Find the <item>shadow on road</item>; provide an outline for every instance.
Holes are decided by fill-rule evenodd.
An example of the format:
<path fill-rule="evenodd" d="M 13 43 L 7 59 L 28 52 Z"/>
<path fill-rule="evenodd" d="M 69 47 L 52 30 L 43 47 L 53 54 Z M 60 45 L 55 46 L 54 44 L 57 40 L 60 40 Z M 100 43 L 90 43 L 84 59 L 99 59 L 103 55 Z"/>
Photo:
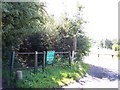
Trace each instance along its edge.
<path fill-rule="evenodd" d="M 91 68 L 89 70 L 88 74 L 93 77 L 95 77 L 101 79 L 106 78 L 110 80 L 110 81 L 119 80 L 120 80 L 120 75 L 117 75 L 119 74 L 105 68 L 100 67 L 92 65 L 91 64 Z"/>

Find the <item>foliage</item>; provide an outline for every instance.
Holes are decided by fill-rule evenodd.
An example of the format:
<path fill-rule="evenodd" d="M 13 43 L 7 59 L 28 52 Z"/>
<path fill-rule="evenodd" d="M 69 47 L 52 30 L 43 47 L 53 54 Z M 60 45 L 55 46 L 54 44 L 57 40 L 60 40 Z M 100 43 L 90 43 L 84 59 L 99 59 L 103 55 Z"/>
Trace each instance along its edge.
<path fill-rule="evenodd" d="M 44 3 L 40 2 L 41 3 L 31 2 L 3 2 L 2 4 L 1 2 L 2 8 L 2 31 L 3 29 L 2 36 L 2 56 L 3 69 L 9 70 L 11 57 L 11 48 L 13 47 L 16 53 L 17 52 L 25 52 L 44 51 L 50 50 L 61 51 L 72 51 L 73 49 L 73 39 L 74 35 L 76 35 L 77 41 L 77 46 L 78 56 L 76 57 L 80 58 L 75 60 L 81 60 L 82 57 L 86 55 L 89 51 L 90 44 L 89 39 L 85 34 L 80 27 L 81 27 L 83 23 L 87 23 L 81 18 L 79 18 L 80 12 L 73 18 L 63 17 L 61 20 L 62 23 L 57 23 L 54 19 L 54 17 L 49 16 L 46 11 L 45 8 L 46 7 Z M 34 56 L 28 55 L 21 55 L 20 57 L 16 56 L 15 61 L 17 62 L 18 66 L 22 65 L 23 63 L 27 66 L 33 66 L 33 60 Z M 41 56 L 40 55 L 39 60 L 43 60 L 43 56 Z M 5 76 L 2 78 L 6 78 Z M 41 61 L 40 62 L 39 64 L 41 64 Z M 7 81 L 10 79 L 6 80 Z"/>
<path fill-rule="evenodd" d="M 18 50 L 20 46 L 20 44 L 21 44 L 24 37 L 25 36 L 27 36 L 34 32 L 42 30 L 44 27 L 44 25 L 46 22 L 45 18 L 46 16 L 44 8 L 44 4 L 42 3 L 36 4 L 38 3 L 28 2 L 6 2 L 2 3 L 2 31 L 3 29 L 2 36 L 2 43 L 3 51 L 2 49 L 3 58 L 4 60 L 9 59 L 10 59 L 10 55 L 11 47 L 14 46 L 15 50 Z"/>
<path fill-rule="evenodd" d="M 60 51 L 72 51 L 73 49 L 73 43 L 74 35 L 76 35 L 77 40 L 77 44 L 78 56 L 81 61 L 82 57 L 86 55 L 89 51 L 90 45 L 91 47 L 90 42 L 90 40 L 80 28 L 80 27 L 84 22 L 85 24 L 85 21 L 81 19 L 78 19 L 78 17 L 75 17 L 72 19 L 73 18 L 69 19 L 68 17 L 64 17 L 61 19 L 61 23 L 58 23 L 55 21 L 53 16 L 48 16 L 50 17 L 46 20 L 46 24 L 43 26 L 45 26 L 44 30 L 39 31 L 34 33 L 31 34 L 33 35 L 30 35 L 24 38 L 23 42 L 20 46 L 19 51 L 22 52 L 26 52 L 43 51 L 51 50 Z M 33 59 L 26 57 L 26 60 L 24 55 L 23 57 L 22 55 L 22 59 L 24 57 L 23 61 L 24 60 L 27 63 Z M 41 58 L 42 60 L 42 57 Z"/>
<path fill-rule="evenodd" d="M 100 47 L 104 48 L 105 47 L 104 42 L 102 39 L 100 42 Z"/>
<path fill-rule="evenodd" d="M 78 45 L 77 43 L 78 47 L 78 56 L 76 56 L 80 59 L 77 60 L 82 60 L 80 58 L 82 58 L 84 56 L 88 55 L 89 51 L 90 46 L 91 47 L 90 39 L 86 36 L 84 35 L 80 35 L 78 38 Z"/>
<path fill-rule="evenodd" d="M 59 67 L 54 68 L 49 66 L 46 67 L 46 70 L 44 74 L 41 71 L 41 69 L 38 70 L 40 71 L 36 74 L 33 73 L 29 71 L 23 71 L 23 80 L 19 81 L 16 83 L 16 87 L 23 88 L 58 88 L 62 86 L 67 85 L 71 82 L 73 82 L 73 80 L 77 80 L 79 79 L 86 74 L 86 71 L 88 67 L 90 67 L 88 65 L 84 64 L 85 67 L 87 67 L 87 68 L 81 68 L 83 67 L 79 66 L 81 65 L 75 64 L 70 67 L 72 68 L 68 67 L 61 67 L 57 68 Z"/>
<path fill-rule="evenodd" d="M 118 44 L 113 44 L 112 48 L 115 52 L 116 51 L 120 50 L 120 48 Z"/>
<path fill-rule="evenodd" d="M 112 39 L 113 44 L 118 44 L 119 39 Z"/>
<path fill-rule="evenodd" d="M 2 7 L 2 39 L 2 61 L 3 81 L 5 81 L 6 85 L 9 84 L 9 72 L 10 68 L 11 52 L 11 47 L 13 46 L 16 51 L 19 50 L 21 42 L 22 43 L 23 43 L 23 39 L 28 36 L 32 34 L 34 32 L 38 31 L 43 30 L 44 26 L 45 22 L 46 24 L 47 13 L 45 11 L 45 5 L 42 3 L 36 4 L 38 3 L 32 2 L 2 2 L 0 4 Z"/>
<path fill-rule="evenodd" d="M 112 49 L 113 42 L 112 41 L 112 40 L 107 39 L 105 40 L 101 40 L 100 42 L 100 46 L 103 48 Z"/>
<path fill-rule="evenodd" d="M 85 54 L 89 51 L 90 43 L 88 37 L 86 37 L 84 32 L 80 28 L 83 23 L 87 23 L 81 18 L 79 18 L 80 12 L 79 10 L 78 14 L 72 19 L 73 18 L 69 19 L 68 17 L 64 17 L 61 19 L 62 23 L 57 23 L 54 19 L 54 17 L 49 16 L 48 18 L 47 13 L 45 10 L 45 6 L 43 3 L 27 2 L 24 3 L 20 2 L 6 2 L 2 3 L 2 20 L 3 36 L 2 34 L 3 42 L 2 44 L 3 48 L 3 59 L 8 61 L 8 59 L 10 60 L 11 47 L 14 46 L 15 50 L 21 52 L 25 52 L 44 51 L 50 50 L 61 51 L 72 51 L 73 49 L 73 38 L 75 34 L 77 36 L 78 48 L 79 54 L 82 56 L 87 55 Z M 29 61 L 33 60 L 29 58 L 28 57 L 27 55 L 26 60 L 24 56 L 21 57 L 24 58 L 24 61 L 30 59 Z"/>
<path fill-rule="evenodd" d="M 112 49 L 112 46 L 113 44 L 111 40 L 106 39 L 105 42 L 105 47 L 109 49 Z"/>

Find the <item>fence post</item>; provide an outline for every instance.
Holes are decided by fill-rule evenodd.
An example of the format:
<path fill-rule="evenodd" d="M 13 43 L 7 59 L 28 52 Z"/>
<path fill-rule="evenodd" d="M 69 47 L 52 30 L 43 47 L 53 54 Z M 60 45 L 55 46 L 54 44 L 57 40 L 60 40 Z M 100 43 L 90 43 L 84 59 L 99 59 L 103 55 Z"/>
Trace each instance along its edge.
<path fill-rule="evenodd" d="M 45 59 L 46 53 L 45 50 L 43 54 L 44 54 L 43 62 L 43 66 L 42 68 L 43 70 L 43 74 L 45 70 Z"/>
<path fill-rule="evenodd" d="M 112 55 L 112 59 L 113 57 L 115 55 Z"/>
<path fill-rule="evenodd" d="M 98 56 L 99 58 L 99 53 Z"/>
<path fill-rule="evenodd" d="M 36 73 L 37 72 L 38 64 L 38 53 L 39 52 L 35 51 L 35 63 L 34 72 Z"/>
<path fill-rule="evenodd" d="M 11 85 L 11 81 L 13 76 L 14 66 L 14 62 L 15 52 L 12 46 L 11 58 L 10 63 L 10 87 Z"/>
<path fill-rule="evenodd" d="M 23 71 L 19 70 L 16 72 L 17 80 L 22 80 L 22 72 Z"/>
<path fill-rule="evenodd" d="M 71 52 L 69 50 L 69 66 L 71 66 Z"/>
<path fill-rule="evenodd" d="M 14 69 L 14 62 L 15 52 L 12 48 L 11 57 L 11 65 L 10 65 L 11 67 L 10 70 L 11 68 L 10 72 L 12 73 Z"/>

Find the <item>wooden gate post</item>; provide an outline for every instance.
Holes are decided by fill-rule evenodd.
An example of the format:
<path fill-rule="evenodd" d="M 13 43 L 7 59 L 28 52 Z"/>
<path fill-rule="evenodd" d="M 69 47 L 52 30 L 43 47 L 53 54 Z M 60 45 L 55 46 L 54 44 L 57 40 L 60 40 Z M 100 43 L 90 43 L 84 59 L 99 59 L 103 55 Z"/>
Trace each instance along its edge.
<path fill-rule="evenodd" d="M 12 48 L 11 57 L 11 63 L 10 67 L 11 65 L 10 72 L 12 73 L 14 69 L 14 62 L 15 52 Z"/>
<path fill-rule="evenodd" d="M 112 55 L 112 59 L 113 57 L 115 55 Z"/>
<path fill-rule="evenodd" d="M 69 66 L 71 66 L 71 52 L 69 50 Z"/>
<path fill-rule="evenodd" d="M 98 56 L 99 58 L 99 53 Z"/>
<path fill-rule="evenodd" d="M 35 51 L 35 64 L 34 71 L 36 74 L 38 67 L 38 53 L 39 52 Z"/>
<path fill-rule="evenodd" d="M 43 70 L 43 74 L 45 70 L 45 60 L 46 52 L 44 51 L 43 55 L 44 55 L 42 68 Z"/>
<path fill-rule="evenodd" d="M 77 49 L 77 39 L 76 35 L 74 35 L 73 44 L 73 50 L 76 51 Z"/>
<path fill-rule="evenodd" d="M 13 76 L 14 66 L 14 62 L 15 52 L 12 46 L 11 58 L 10 63 L 10 83 L 11 81 Z M 11 82 L 10 85 L 11 87 Z"/>

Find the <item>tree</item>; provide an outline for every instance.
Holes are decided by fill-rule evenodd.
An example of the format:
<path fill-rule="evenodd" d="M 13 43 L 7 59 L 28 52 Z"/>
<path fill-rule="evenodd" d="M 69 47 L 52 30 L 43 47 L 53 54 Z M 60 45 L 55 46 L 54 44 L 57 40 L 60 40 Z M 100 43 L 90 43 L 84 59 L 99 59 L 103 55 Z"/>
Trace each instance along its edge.
<path fill-rule="evenodd" d="M 6 70 L 4 69 L 4 71 L 8 70 L 10 62 L 11 52 L 11 47 L 14 47 L 15 51 L 21 52 L 25 52 L 44 51 L 50 50 L 61 51 L 72 51 L 73 49 L 73 39 L 76 34 L 77 41 L 78 61 L 89 52 L 90 42 L 89 43 L 89 38 L 85 35 L 84 31 L 80 28 L 83 23 L 86 23 L 83 19 L 79 17 L 80 13 L 79 15 L 80 12 L 74 16 L 74 18 L 63 17 L 62 19 L 62 23 L 60 24 L 55 22 L 54 17 L 49 16 L 45 10 L 45 6 L 43 3 L 29 2 L 5 2 L 3 3 L 2 4 L 2 30 L 3 28 L 2 37 L 2 42 L 3 40 L 2 47 L 3 47 L 2 52 L 3 57 L 2 58 L 3 64 L 3 68 L 7 68 Z M 22 65 L 23 64 L 26 66 L 32 66 L 34 65 L 33 61 L 34 57 L 30 55 L 26 56 L 22 55 L 24 56 L 22 56 L 15 58 L 15 61 Z M 40 55 L 39 60 L 40 60 L 44 57 Z M 80 6 L 79 9 L 80 10 L 81 10 Z M 5 75 L 5 79 L 7 79 Z M 5 81 L 9 81 L 9 78 L 8 80 Z"/>
<path fill-rule="evenodd" d="M 105 48 L 112 49 L 112 45 L 113 45 L 112 41 L 108 39 L 106 39 L 105 42 Z"/>
<path fill-rule="evenodd" d="M 42 3 L 28 2 L 3 2 L 2 5 L 2 31 L 3 29 L 2 36 L 2 48 L 3 46 L 2 52 L 4 60 L 8 60 L 9 59 L 10 61 L 10 57 L 11 47 L 14 46 L 15 50 L 19 50 L 21 42 L 22 43 L 23 43 L 22 40 L 27 36 L 28 36 L 34 32 L 39 31 L 44 29 L 44 25 L 46 22 L 46 18 L 47 14 L 44 8 L 46 6 Z"/>
<path fill-rule="evenodd" d="M 40 31 L 44 31 L 44 26 L 48 17 L 47 14 L 47 13 L 44 8 L 46 8 L 45 7 L 44 3 L 28 2 L 2 2 L 4 3 L 0 3 L 2 6 L 2 61 L 3 81 L 3 85 L 8 85 L 10 81 L 9 74 L 10 76 L 9 72 L 11 56 L 11 47 L 14 47 L 15 51 L 19 51 L 20 49 L 21 44 L 25 42 L 24 41 L 29 36 L 36 32 Z M 15 67 L 18 62 L 18 60 L 15 59 L 15 62 L 17 62 L 15 65 Z M 25 41 L 27 43 L 26 46 L 28 45 L 28 42 Z M 32 63 L 30 60 L 29 63 Z M 24 61 L 24 59 L 21 60 Z"/>
<path fill-rule="evenodd" d="M 11 60 L 10 59 L 10 55 L 11 47 L 14 46 L 15 50 L 20 52 L 24 52 L 45 51 L 49 50 L 62 51 L 72 51 L 73 49 L 73 41 L 74 35 L 76 35 L 78 44 L 78 48 L 77 49 L 81 57 L 87 54 L 87 52 L 89 52 L 90 43 L 89 42 L 89 38 L 85 36 L 85 34 L 80 27 L 83 23 L 87 23 L 81 18 L 80 17 L 80 6 L 78 13 L 73 17 L 75 18 L 64 17 L 62 18 L 62 22 L 63 23 L 59 24 L 55 22 L 54 17 L 48 16 L 48 15 L 44 8 L 46 6 L 42 3 L 40 3 L 38 4 L 34 2 L 24 2 L 26 3 L 18 2 L 7 2 L 2 4 L 3 8 L 2 7 L 3 14 L 2 18 L 3 26 L 2 24 L 3 30 L 3 58 L 8 61 L 7 59 Z M 29 63 L 32 58 L 30 59 L 27 55 L 27 57 L 22 56 L 24 59 L 21 60 L 26 61 L 25 63 L 29 64 Z"/>

